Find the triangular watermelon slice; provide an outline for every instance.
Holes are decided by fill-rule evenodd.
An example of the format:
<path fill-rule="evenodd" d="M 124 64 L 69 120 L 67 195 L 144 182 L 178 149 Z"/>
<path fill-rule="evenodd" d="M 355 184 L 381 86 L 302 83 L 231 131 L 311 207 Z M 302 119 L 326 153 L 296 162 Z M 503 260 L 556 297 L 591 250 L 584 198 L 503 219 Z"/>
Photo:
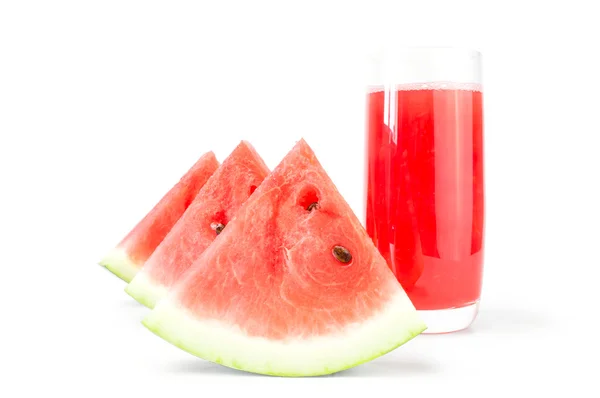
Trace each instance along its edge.
<path fill-rule="evenodd" d="M 185 211 L 199 191 L 220 165 L 212 151 L 203 155 L 186 173 L 177 184 L 172 187 L 143 219 L 127 234 L 123 240 L 102 259 L 99 263 L 126 282 L 131 280 Z"/>
<path fill-rule="evenodd" d="M 307 144 L 302 139 L 242 207 L 220 236 L 189 269 L 168 295 L 143 321 L 150 330 L 182 349 L 202 358 L 230 367 L 256 373 L 291 376 L 323 375 L 349 368 L 389 352 L 422 332 L 425 328 L 414 307 L 347 203 L 343 199 Z"/>
<path fill-rule="evenodd" d="M 141 270 L 126 288 L 126 292 L 141 303 L 151 308 L 166 294 L 168 290 L 224 229 L 240 207 L 250 196 L 270 172 L 263 160 L 249 143 L 242 141 L 223 162 L 200 191 L 185 213 L 146 262 Z"/>

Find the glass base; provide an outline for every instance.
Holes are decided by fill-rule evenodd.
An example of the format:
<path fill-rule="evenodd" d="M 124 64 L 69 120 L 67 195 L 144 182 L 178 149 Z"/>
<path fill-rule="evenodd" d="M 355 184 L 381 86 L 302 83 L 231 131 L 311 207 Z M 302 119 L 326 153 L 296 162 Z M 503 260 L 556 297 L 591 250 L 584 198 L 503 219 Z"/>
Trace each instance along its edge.
<path fill-rule="evenodd" d="M 464 307 L 438 310 L 419 310 L 418 313 L 427 326 L 427 328 L 422 334 L 438 334 L 454 332 L 465 329 L 470 326 L 476 317 L 479 309 L 479 301 Z"/>

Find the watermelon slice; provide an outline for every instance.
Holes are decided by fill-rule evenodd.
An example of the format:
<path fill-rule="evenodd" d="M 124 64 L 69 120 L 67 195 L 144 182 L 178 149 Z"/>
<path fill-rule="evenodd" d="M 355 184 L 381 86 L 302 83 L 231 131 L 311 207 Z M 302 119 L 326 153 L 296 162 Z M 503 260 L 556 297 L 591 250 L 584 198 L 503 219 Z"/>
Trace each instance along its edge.
<path fill-rule="evenodd" d="M 426 328 L 407 296 L 347 203 L 343 199 L 307 144 L 302 139 L 241 208 L 235 218 L 148 316 L 143 321 L 146 327 L 164 339 L 194 355 L 230 367 L 256 373 L 289 376 L 323 375 L 336 372 L 370 360 L 392 350 L 416 336 Z"/>
<path fill-rule="evenodd" d="M 127 282 L 131 280 L 185 211 L 199 191 L 219 166 L 218 162 L 213 152 L 208 152 L 202 156 L 187 172 L 176 185 L 171 188 L 145 217 L 127 234 L 124 239 L 99 262 L 120 278 Z"/>
<path fill-rule="evenodd" d="M 251 195 L 269 173 L 269 169 L 255 150 L 249 143 L 242 141 L 234 150 L 211 177 L 200 191 L 188 209 L 147 261 L 141 270 L 126 288 L 126 292 L 141 303 L 151 308 L 165 295 L 168 290 L 224 229 L 240 207 Z"/>

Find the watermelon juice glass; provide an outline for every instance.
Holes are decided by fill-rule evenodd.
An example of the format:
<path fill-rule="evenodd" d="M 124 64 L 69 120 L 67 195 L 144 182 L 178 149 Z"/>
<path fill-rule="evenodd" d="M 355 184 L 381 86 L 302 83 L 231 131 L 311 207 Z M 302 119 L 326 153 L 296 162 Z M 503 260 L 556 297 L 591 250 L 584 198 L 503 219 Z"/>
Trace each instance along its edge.
<path fill-rule="evenodd" d="M 369 234 L 428 326 L 426 333 L 444 333 L 467 328 L 477 316 L 482 282 L 484 214 L 483 135 L 481 77 L 481 57 L 478 52 L 451 48 L 406 48 L 380 57 L 373 63 L 374 69 L 367 96 L 366 155 L 366 227 Z"/>

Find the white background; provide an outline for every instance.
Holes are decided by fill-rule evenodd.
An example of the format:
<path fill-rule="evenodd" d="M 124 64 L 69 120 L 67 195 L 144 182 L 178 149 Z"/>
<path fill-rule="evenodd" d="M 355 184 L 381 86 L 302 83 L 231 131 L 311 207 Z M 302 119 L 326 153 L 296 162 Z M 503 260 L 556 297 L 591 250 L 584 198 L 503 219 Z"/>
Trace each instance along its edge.
<path fill-rule="evenodd" d="M 499 1 L 289 2 L 25 1 L 0 2 L 0 306 L 0 396 L 114 396 L 167 397 L 190 396 L 434 396 L 539 396 L 550 391 L 597 397 L 598 346 L 599 184 L 600 28 L 591 1 Z M 487 204 L 485 279 L 481 315 L 468 331 L 442 336 L 421 336 L 379 360 L 327 378 L 285 379 L 245 374 L 199 360 L 152 335 L 139 322 L 147 311 L 123 293 L 124 283 L 95 263 L 137 222 L 204 151 L 213 149 L 222 160 L 241 138 L 250 140 L 273 168 L 298 138 L 305 137 L 356 212 L 362 209 L 363 121 L 362 64 L 368 51 L 386 43 L 394 45 L 449 45 L 481 49 L 484 59 Z"/>

